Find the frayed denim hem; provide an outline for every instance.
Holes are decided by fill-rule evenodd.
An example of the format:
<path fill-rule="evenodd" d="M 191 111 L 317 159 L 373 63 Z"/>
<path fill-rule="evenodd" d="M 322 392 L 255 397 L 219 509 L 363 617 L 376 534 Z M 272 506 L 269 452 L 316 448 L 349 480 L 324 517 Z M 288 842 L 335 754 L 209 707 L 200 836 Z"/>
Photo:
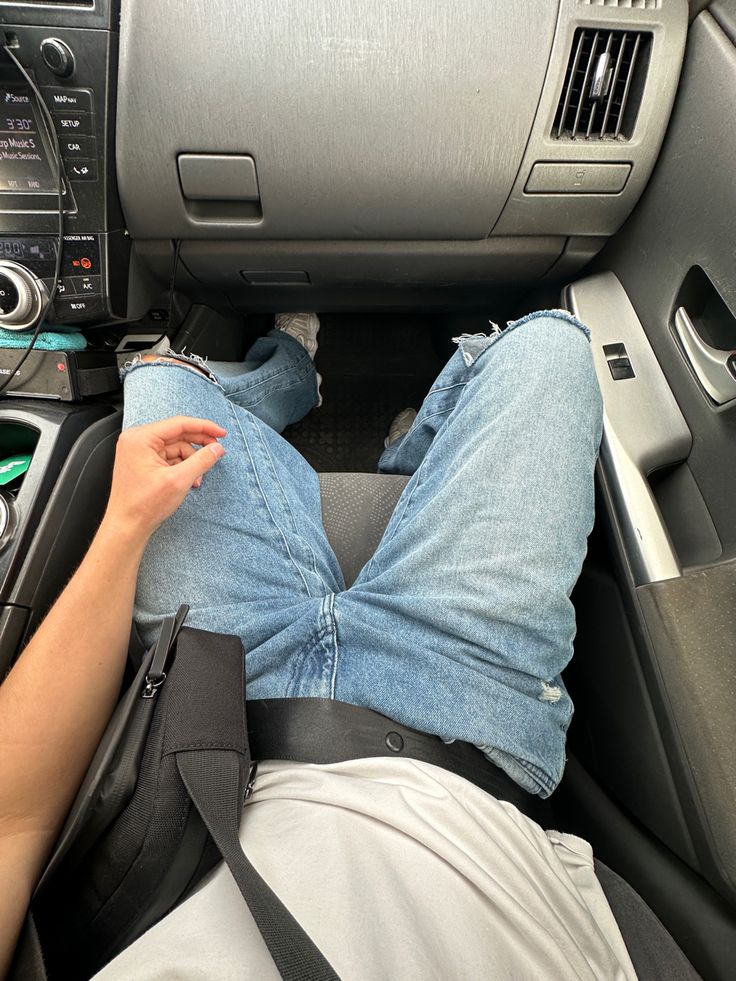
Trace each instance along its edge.
<path fill-rule="evenodd" d="M 208 365 L 206 358 L 196 354 L 189 354 L 182 352 L 176 352 L 169 348 L 156 354 L 155 361 L 144 361 L 142 356 L 145 352 L 137 354 L 120 368 L 120 377 L 122 382 L 131 373 L 141 368 L 154 366 L 168 368 L 183 369 L 205 380 L 223 390 L 222 386 Z M 172 363 L 168 358 L 175 359 L 177 363 Z"/>
<path fill-rule="evenodd" d="M 452 339 L 458 344 L 467 367 L 472 366 L 479 356 L 499 340 L 523 325 L 533 320 L 546 318 L 566 321 L 581 330 L 590 342 L 590 329 L 568 311 L 560 309 L 553 309 L 533 312 L 515 321 L 509 321 L 506 328 L 502 329 L 496 324 L 491 322 L 492 331 L 488 334 L 479 333 L 473 334 L 463 334 Z"/>
<path fill-rule="evenodd" d="M 546 317 L 566 321 L 581 329 L 585 336 L 590 341 L 591 336 L 589 328 L 568 311 L 563 309 L 553 309 L 530 313 L 516 321 L 509 321 L 505 333 L 534 319 Z"/>

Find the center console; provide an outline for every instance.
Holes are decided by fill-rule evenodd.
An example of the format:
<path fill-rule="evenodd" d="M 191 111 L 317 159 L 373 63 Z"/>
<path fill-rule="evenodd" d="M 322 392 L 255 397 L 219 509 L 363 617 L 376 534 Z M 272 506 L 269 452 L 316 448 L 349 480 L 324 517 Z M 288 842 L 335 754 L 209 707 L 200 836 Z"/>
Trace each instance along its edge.
<path fill-rule="evenodd" d="M 0 404 L 0 459 L 7 469 L 8 460 L 30 458 L 27 469 L 0 486 L 0 681 L 5 675 L 23 645 L 34 631 L 86 552 L 106 505 L 116 442 L 121 423 L 121 413 L 105 403 L 67 404 L 55 401 L 13 399 Z"/>
<path fill-rule="evenodd" d="M 48 321 L 54 325 L 95 324 L 125 316 L 129 247 L 117 194 L 114 148 L 119 13 L 116 0 L 90 0 L 13 4 L 0 1 L 0 46 L 8 46 L 35 82 L 50 113 L 63 163 L 63 242 L 59 279 Z M 59 237 L 58 185 L 55 177 L 54 154 L 34 92 L 6 51 L 0 49 L 0 326 L 18 330 L 35 323 L 53 287 Z"/>

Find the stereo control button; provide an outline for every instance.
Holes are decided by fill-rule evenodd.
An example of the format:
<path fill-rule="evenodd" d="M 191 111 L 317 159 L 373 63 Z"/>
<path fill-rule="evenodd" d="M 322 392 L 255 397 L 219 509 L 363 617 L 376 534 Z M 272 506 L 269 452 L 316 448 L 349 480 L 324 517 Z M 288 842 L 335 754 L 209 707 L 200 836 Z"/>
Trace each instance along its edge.
<path fill-rule="evenodd" d="M 57 298 L 58 297 L 76 294 L 76 287 L 73 281 L 72 277 L 58 279 L 56 293 Z"/>
<path fill-rule="evenodd" d="M 75 65 L 73 53 L 66 43 L 56 38 L 46 38 L 41 42 L 40 49 L 43 60 L 52 73 L 60 77 L 68 77 L 73 73 Z"/>
<path fill-rule="evenodd" d="M 92 276 L 100 274 L 99 246 L 97 236 L 91 235 L 66 235 L 64 241 L 64 250 L 62 256 L 62 274 L 74 276 Z"/>
<path fill-rule="evenodd" d="M 66 174 L 70 181 L 74 182 L 89 181 L 94 181 L 98 179 L 97 164 L 97 160 L 80 158 L 67 161 L 65 165 Z"/>
<path fill-rule="evenodd" d="M 75 276 L 71 278 L 74 293 L 79 295 L 98 294 L 101 292 L 101 276 Z"/>
<path fill-rule="evenodd" d="M 47 97 L 47 102 L 53 113 L 80 112 L 92 112 L 92 94 L 87 90 L 67 88 L 60 86 L 47 86 L 42 89 Z"/>
<path fill-rule="evenodd" d="M 65 113 L 63 114 L 54 114 L 53 118 L 57 132 L 60 136 L 65 137 L 73 134 L 86 135 L 91 135 L 93 132 L 93 118 L 90 114 L 74 113 Z"/>
<path fill-rule="evenodd" d="M 96 139 L 92 136 L 75 136 L 73 137 L 61 137 L 59 141 L 61 153 L 65 161 L 78 158 L 96 158 L 97 154 L 96 147 Z"/>
<path fill-rule="evenodd" d="M 55 319 L 59 321 L 70 322 L 85 319 L 102 311 L 102 297 L 98 296 L 94 297 L 65 298 L 55 301 L 54 305 Z"/>

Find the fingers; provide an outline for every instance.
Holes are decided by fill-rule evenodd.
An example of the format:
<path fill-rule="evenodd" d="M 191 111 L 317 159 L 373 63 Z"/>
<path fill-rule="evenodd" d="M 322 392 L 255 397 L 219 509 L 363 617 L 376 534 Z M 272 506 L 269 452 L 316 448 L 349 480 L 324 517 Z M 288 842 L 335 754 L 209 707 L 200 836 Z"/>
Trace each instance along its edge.
<path fill-rule="evenodd" d="M 222 445 L 216 442 L 205 446 L 191 454 L 188 458 L 181 461 L 174 469 L 176 476 L 180 478 L 182 487 L 199 486 L 203 475 L 212 468 L 219 459 L 226 454 Z"/>
<path fill-rule="evenodd" d="M 178 442 L 164 444 L 160 455 L 170 464 L 178 463 L 181 460 L 187 459 L 196 452 L 191 443 L 184 441 L 176 441 Z"/>
<path fill-rule="evenodd" d="M 176 416 L 140 427 L 145 432 L 166 442 L 182 440 L 191 443 L 197 443 L 201 445 L 226 435 L 226 430 L 210 420 L 181 416 Z"/>

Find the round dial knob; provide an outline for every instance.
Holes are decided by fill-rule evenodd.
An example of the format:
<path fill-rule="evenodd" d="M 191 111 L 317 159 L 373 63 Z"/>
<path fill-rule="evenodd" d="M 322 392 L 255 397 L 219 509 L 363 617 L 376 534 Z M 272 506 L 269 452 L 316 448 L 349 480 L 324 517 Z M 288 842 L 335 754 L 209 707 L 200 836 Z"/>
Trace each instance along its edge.
<path fill-rule="evenodd" d="M 70 76 L 73 72 L 75 64 L 73 52 L 66 43 L 56 38 L 46 38 L 41 42 L 40 49 L 43 60 L 52 73 L 62 78 Z"/>
<path fill-rule="evenodd" d="M 45 284 L 24 266 L 9 260 L 0 260 L 0 326 L 7 329 L 20 331 L 32 329 L 43 311 L 48 295 Z"/>
<path fill-rule="evenodd" d="M 6 274 L 2 273 L 0 276 L 0 315 L 5 316 L 12 315 L 18 308 L 21 305 L 19 292 L 18 288 L 13 280 L 9 278 Z"/>

